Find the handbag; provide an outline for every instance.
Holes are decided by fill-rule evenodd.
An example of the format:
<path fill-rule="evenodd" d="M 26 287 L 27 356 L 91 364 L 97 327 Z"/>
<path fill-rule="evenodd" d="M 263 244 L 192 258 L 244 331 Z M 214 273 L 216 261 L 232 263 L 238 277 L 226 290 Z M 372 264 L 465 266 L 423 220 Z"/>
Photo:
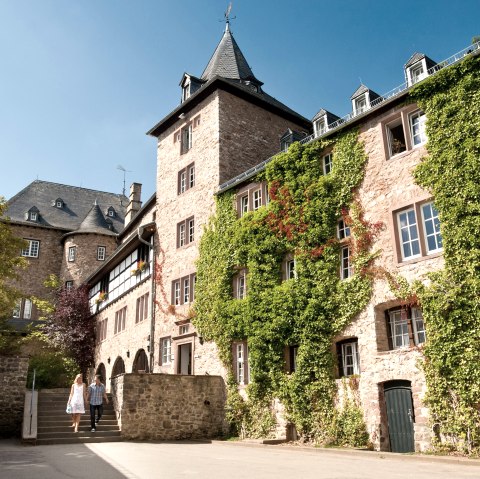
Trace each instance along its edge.
<path fill-rule="evenodd" d="M 68 405 L 67 403 L 66 412 L 68 414 L 72 414 L 72 407 L 70 403 Z"/>

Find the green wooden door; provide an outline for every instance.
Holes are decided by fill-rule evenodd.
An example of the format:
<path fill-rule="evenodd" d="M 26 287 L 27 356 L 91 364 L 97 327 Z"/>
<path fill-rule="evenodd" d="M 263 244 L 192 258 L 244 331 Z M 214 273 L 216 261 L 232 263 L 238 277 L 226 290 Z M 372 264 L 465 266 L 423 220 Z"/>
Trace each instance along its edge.
<path fill-rule="evenodd" d="M 386 408 L 391 451 L 401 453 L 414 452 L 415 448 L 414 443 L 414 414 L 410 381 L 388 381 L 384 386 Z"/>

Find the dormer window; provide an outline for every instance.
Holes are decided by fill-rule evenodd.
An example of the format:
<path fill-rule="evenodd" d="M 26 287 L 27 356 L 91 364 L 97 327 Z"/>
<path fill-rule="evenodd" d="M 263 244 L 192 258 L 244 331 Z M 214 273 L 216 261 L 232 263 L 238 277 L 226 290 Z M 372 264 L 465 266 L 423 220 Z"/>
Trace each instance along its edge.
<path fill-rule="evenodd" d="M 190 82 L 186 84 L 185 84 L 182 89 L 182 102 L 186 101 L 190 96 Z"/>
<path fill-rule="evenodd" d="M 107 216 L 111 218 L 115 217 L 116 215 L 115 209 L 113 207 L 109 207 L 107 210 Z"/>
<path fill-rule="evenodd" d="M 425 55 L 421 53 L 415 53 L 408 61 L 405 66 L 405 75 L 408 87 L 417 83 L 427 77 L 429 70 L 434 68 L 437 64 L 437 63 Z"/>
<path fill-rule="evenodd" d="M 180 85 L 182 89 L 182 95 L 181 102 L 183 103 L 201 87 L 204 81 L 189 74 L 185 73 L 182 78 Z"/>
<path fill-rule="evenodd" d="M 37 222 L 39 219 L 39 211 L 35 206 L 31 208 L 30 209 L 25 215 L 26 220 L 28 221 Z"/>
<path fill-rule="evenodd" d="M 354 106 L 354 111 L 355 115 L 359 115 L 367 110 L 367 100 L 366 95 L 368 94 L 364 93 L 361 97 L 355 99 Z"/>
<path fill-rule="evenodd" d="M 314 122 L 314 128 L 315 136 L 319 136 L 324 134 L 327 130 L 326 119 L 325 117 L 319 119 Z"/>
<path fill-rule="evenodd" d="M 55 201 L 54 206 L 57 208 L 62 209 L 64 207 L 64 203 L 62 199 L 61 198 L 57 198 Z"/>

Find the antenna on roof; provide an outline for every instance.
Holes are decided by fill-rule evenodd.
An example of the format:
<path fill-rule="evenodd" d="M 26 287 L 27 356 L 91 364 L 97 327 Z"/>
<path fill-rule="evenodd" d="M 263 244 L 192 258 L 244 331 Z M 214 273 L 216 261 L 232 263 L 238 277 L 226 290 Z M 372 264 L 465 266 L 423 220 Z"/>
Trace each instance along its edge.
<path fill-rule="evenodd" d="M 122 192 L 123 196 L 125 196 L 126 190 L 126 172 L 131 172 L 130 170 L 126 170 L 121 164 L 117 165 L 117 169 L 123 171 L 123 187 Z"/>
<path fill-rule="evenodd" d="M 230 2 L 224 14 L 226 26 L 226 31 L 229 31 L 229 28 L 230 20 L 236 19 L 236 16 L 230 18 L 230 14 L 232 7 L 232 2 Z M 222 21 L 221 19 L 220 21 Z"/>

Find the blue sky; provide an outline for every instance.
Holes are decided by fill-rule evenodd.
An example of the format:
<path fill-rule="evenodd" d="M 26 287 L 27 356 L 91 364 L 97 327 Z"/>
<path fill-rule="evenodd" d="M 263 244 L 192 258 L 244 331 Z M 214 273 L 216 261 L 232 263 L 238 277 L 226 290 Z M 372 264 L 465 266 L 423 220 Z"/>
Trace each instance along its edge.
<path fill-rule="evenodd" d="M 178 84 L 184 71 L 200 77 L 222 35 L 225 24 L 220 22 L 229 0 L 0 0 L 0 163 L 0 195 L 9 198 L 36 179 L 120 193 L 123 185 L 123 173 L 116 167 L 121 164 L 126 170 L 127 191 L 132 181 L 143 183 L 143 198 L 147 199 L 155 190 L 156 141 L 144 134 L 180 102 L 180 89 Z M 469 45 L 473 36 L 480 35 L 480 0 L 404 0 L 400 2 L 376 0 L 233 0 L 231 30 L 254 73 L 264 84 L 264 90 L 309 119 L 322 107 L 342 117 L 351 110 L 350 97 L 361 81 L 377 93 L 384 93 L 403 82 L 403 65 L 414 52 L 420 51 L 439 62 Z"/>

